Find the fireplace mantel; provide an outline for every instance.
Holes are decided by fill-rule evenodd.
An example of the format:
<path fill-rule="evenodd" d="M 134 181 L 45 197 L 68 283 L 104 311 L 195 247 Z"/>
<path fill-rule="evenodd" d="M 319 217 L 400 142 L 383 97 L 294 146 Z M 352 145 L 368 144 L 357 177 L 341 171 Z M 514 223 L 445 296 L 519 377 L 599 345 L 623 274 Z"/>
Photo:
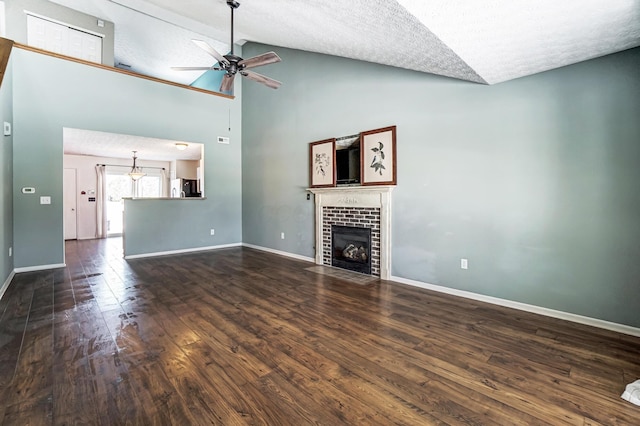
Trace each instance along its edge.
<path fill-rule="evenodd" d="M 380 208 L 380 278 L 388 280 L 391 274 L 391 255 L 390 251 L 391 233 L 391 194 L 395 186 L 347 186 L 343 187 L 317 188 L 308 188 L 307 190 L 315 195 L 315 228 L 316 232 L 315 243 L 316 250 L 315 259 L 316 264 L 323 265 L 323 207 L 351 207 Z"/>

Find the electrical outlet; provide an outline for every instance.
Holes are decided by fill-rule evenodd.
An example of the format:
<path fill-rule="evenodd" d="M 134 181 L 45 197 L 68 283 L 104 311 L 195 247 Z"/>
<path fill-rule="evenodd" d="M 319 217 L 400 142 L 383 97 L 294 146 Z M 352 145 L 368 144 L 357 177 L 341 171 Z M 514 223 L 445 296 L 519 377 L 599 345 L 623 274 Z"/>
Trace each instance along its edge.
<path fill-rule="evenodd" d="M 285 240 L 283 239 L 285 239 L 285 235 L 284 232 L 281 232 L 281 239 Z"/>
<path fill-rule="evenodd" d="M 46 205 L 50 205 L 51 203 L 51 197 L 49 196 L 41 196 L 40 199 L 40 204 Z"/>
<path fill-rule="evenodd" d="M 463 257 L 460 261 L 460 268 L 465 270 L 468 269 L 468 259 L 464 258 Z"/>
<path fill-rule="evenodd" d="M 215 229 L 210 229 L 210 235 L 213 236 L 215 235 Z"/>

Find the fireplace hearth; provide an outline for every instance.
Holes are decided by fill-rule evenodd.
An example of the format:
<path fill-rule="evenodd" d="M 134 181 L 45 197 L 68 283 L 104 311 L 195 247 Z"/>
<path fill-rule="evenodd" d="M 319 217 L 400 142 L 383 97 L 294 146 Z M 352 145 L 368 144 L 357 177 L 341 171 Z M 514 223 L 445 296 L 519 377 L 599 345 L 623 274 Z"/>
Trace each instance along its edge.
<path fill-rule="evenodd" d="M 344 226 L 370 229 L 371 235 L 369 259 L 371 263 L 370 275 L 386 280 L 391 278 L 391 193 L 395 186 L 372 186 L 317 188 L 308 188 L 315 196 L 315 228 L 316 232 L 315 245 L 316 252 L 315 261 L 317 265 L 334 266 L 332 260 L 333 255 L 332 244 L 332 226 Z"/>
<path fill-rule="evenodd" d="M 331 264 L 333 266 L 365 274 L 371 274 L 371 228 L 332 225 L 331 229 L 332 259 Z"/>

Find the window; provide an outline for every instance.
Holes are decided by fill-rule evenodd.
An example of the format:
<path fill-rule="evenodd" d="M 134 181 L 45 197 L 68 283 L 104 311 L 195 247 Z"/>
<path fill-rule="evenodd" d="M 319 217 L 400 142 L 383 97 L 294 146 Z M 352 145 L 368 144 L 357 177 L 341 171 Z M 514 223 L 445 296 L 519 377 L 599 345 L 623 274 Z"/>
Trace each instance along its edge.
<path fill-rule="evenodd" d="M 148 175 L 141 178 L 138 182 L 138 192 L 137 197 L 149 198 L 150 197 L 162 197 L 162 190 L 161 177 L 158 175 Z"/>
<path fill-rule="evenodd" d="M 107 211 L 107 235 L 120 235 L 123 231 L 123 222 L 122 222 L 124 207 L 124 203 L 123 199 L 135 196 L 141 198 L 153 198 L 162 197 L 162 180 L 160 175 L 148 175 L 135 182 L 126 174 L 119 170 L 107 170 L 106 179 Z M 136 184 L 137 186 L 137 195 L 136 192 Z"/>

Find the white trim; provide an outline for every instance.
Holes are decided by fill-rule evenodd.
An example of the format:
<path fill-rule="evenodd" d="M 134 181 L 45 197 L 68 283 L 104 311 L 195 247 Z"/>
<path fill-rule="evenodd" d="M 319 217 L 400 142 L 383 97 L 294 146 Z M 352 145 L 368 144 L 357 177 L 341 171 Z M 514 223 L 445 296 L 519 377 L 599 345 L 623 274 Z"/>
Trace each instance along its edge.
<path fill-rule="evenodd" d="M 67 266 L 64 262 L 59 264 L 41 265 L 27 267 L 23 267 L 15 268 L 14 271 L 16 273 L 30 272 L 46 270 L 53 269 L 63 268 Z"/>
<path fill-rule="evenodd" d="M 395 186 L 382 185 L 378 186 L 354 186 L 319 188 L 307 188 L 308 191 L 314 194 L 315 202 L 315 244 L 316 250 L 315 263 L 323 266 L 323 206 L 338 207 L 367 207 L 380 209 L 380 278 L 386 280 L 390 279 L 391 273 L 391 234 L 392 230 L 391 207 L 392 200 L 391 193 Z"/>
<path fill-rule="evenodd" d="M 126 260 L 142 258 L 154 257 L 187 253 L 197 252 L 236 247 L 243 245 L 240 243 L 233 243 L 229 244 L 214 246 L 210 246 L 193 248 L 176 250 L 167 251 L 159 252 L 147 253 L 132 255 L 125 255 L 124 258 Z"/>
<path fill-rule="evenodd" d="M 524 311 L 569 321 L 638 337 L 640 337 L 640 328 L 579 315 L 514 301 L 479 294 L 467 291 L 455 289 L 394 276 L 390 279 L 396 282 L 456 296 Z"/>
<path fill-rule="evenodd" d="M 252 248 L 258 250 L 267 252 L 283 256 L 299 260 L 315 263 L 315 259 L 311 257 L 304 256 L 291 253 L 283 251 L 272 249 L 265 247 L 255 245 L 246 243 L 242 243 L 242 247 Z"/>
<path fill-rule="evenodd" d="M 15 275 L 15 271 L 11 271 L 7 279 L 4 283 L 0 289 L 0 299 L 2 299 L 12 280 Z"/>

